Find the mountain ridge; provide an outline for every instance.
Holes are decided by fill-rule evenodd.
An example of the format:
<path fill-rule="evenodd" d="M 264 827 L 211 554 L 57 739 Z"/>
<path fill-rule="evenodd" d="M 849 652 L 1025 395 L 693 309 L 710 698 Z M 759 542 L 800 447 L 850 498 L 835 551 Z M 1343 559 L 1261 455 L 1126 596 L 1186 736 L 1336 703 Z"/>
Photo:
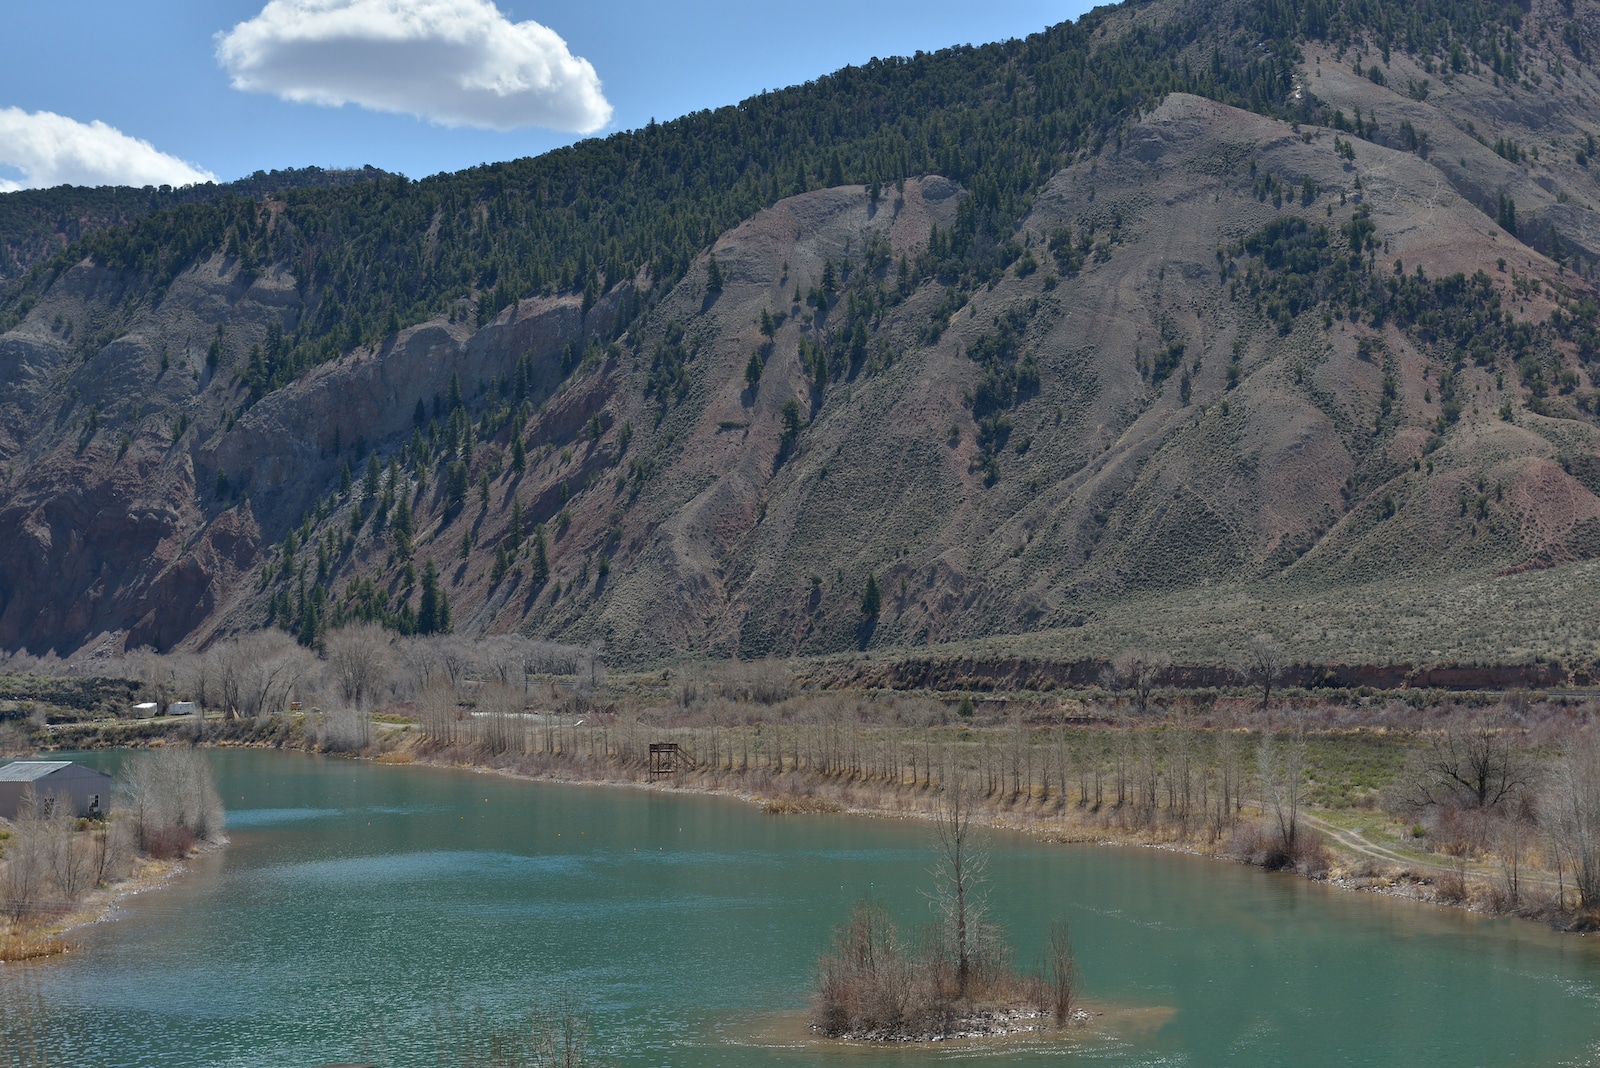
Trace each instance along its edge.
<path fill-rule="evenodd" d="M 1 339 L 7 489 L 0 524 L 16 548 L 0 557 L 0 645 L 73 649 L 97 633 L 164 648 L 270 622 L 311 640 L 350 618 L 413 626 L 425 564 L 438 569 L 457 630 L 507 630 L 606 644 L 619 660 L 885 652 L 1055 633 L 1063 658 L 1155 641 L 1215 662 L 1226 650 L 1169 633 L 1140 604 L 1163 596 L 1204 627 L 1203 590 L 1275 590 L 1261 625 L 1307 657 L 1354 662 L 1595 657 L 1598 634 L 1585 611 L 1541 643 L 1463 634 L 1459 649 L 1381 648 L 1382 611 L 1359 634 L 1319 635 L 1293 620 L 1297 588 L 1323 598 L 1391 577 L 1397 588 L 1464 590 L 1533 569 L 1558 573 L 1600 553 L 1600 447 L 1586 353 L 1594 352 L 1594 187 L 1586 157 L 1596 83 L 1578 56 L 1597 12 L 1537 5 L 1492 9 L 1519 24 L 1455 63 L 1460 41 L 1418 52 L 1299 35 L 1294 53 L 1256 59 L 1284 91 L 1267 116 L 1172 90 L 1070 154 L 1025 199 L 1010 201 L 980 166 L 967 184 L 929 173 L 849 185 L 823 145 L 812 187 L 762 205 L 683 262 L 614 260 L 578 285 L 501 300 L 501 282 L 311 362 L 280 383 L 267 368 L 270 328 L 323 345 L 298 325 L 327 307 L 296 272 L 306 259 L 269 256 L 291 199 L 263 202 L 259 235 L 209 224 L 218 244 L 191 265 L 149 260 L 169 283 L 153 301 L 125 266 L 63 265 Z M 1104 10 L 1071 31 L 1093 41 L 1165 34 L 1173 77 L 1190 77 L 1205 43 L 1182 4 Z M 133 329 L 76 350 L 70 326 L 128 302 Z M 1260 17 L 1304 23 L 1327 5 L 1297 4 Z M 1267 6 L 1231 5 L 1214 16 L 1219 27 Z M 148 515 L 149 535 L 125 530 L 128 515 Z"/>

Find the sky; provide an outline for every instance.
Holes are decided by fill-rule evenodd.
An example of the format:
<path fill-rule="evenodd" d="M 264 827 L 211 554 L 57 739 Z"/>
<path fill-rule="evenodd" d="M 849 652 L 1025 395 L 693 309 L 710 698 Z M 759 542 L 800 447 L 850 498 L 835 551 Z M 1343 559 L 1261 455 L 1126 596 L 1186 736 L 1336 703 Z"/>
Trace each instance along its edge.
<path fill-rule="evenodd" d="M 870 59 L 1024 36 L 1088 11 L 1086 0 L 820 0 L 780 4 L 729 0 L 544 2 L 513 0 L 7 0 L 0 7 L 6 62 L 0 65 L 0 191 L 61 184 L 170 184 L 233 179 L 278 167 L 370 165 L 416 177 L 535 154 L 580 140 L 720 106 Z"/>

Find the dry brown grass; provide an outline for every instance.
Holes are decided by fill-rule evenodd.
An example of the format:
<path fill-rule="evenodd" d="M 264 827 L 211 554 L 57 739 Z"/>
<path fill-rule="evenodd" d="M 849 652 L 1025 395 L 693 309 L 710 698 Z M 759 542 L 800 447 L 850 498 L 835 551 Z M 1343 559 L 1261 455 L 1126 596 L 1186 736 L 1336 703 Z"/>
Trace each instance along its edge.
<path fill-rule="evenodd" d="M 76 948 L 59 934 L 44 934 L 32 931 L 13 930 L 0 936 L 0 963 L 16 963 L 66 954 Z"/>
<path fill-rule="evenodd" d="M 837 801 L 831 799 L 812 796 L 787 796 L 774 798 L 760 798 L 756 799 L 766 812 L 772 815 L 839 812 L 844 810 L 844 806 Z"/>
<path fill-rule="evenodd" d="M 375 758 L 375 763 L 390 765 L 402 765 L 414 763 L 414 755 L 408 751 L 395 750 L 381 754 Z"/>

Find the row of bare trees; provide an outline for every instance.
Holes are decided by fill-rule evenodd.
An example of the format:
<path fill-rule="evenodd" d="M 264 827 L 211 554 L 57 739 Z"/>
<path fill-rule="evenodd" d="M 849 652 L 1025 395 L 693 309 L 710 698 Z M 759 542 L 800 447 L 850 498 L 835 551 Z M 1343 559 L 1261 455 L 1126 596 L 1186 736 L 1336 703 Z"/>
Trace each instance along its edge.
<path fill-rule="evenodd" d="M 220 641 L 202 653 L 161 655 L 145 650 L 127 655 L 126 670 L 146 683 L 157 700 L 191 699 L 201 708 L 195 734 L 205 735 L 204 710 L 221 711 L 233 719 L 260 720 L 285 712 L 294 701 L 318 714 L 306 722 L 310 736 L 328 750 L 352 752 L 366 749 L 374 740 L 371 713 L 378 707 L 415 702 L 426 704 L 446 689 L 464 694 L 480 686 L 519 691 L 527 700 L 549 676 L 564 677 L 563 699 L 586 699 L 604 682 L 605 670 L 600 648 L 539 641 L 510 634 L 473 639 L 447 635 L 401 637 L 374 624 L 357 624 L 329 632 L 320 650 L 307 650 L 281 631 L 265 630 Z"/>
<path fill-rule="evenodd" d="M 121 873 L 127 852 L 125 837 L 102 822 L 80 832 L 79 822 L 67 805 L 47 805 L 32 793 L 25 795 L 0 862 L 0 907 L 14 924 L 22 924 L 40 914 L 54 913 L 76 902 L 89 890 L 107 883 Z"/>
<path fill-rule="evenodd" d="M 1129 829 L 1216 841 L 1238 840 L 1237 851 L 1267 865 L 1321 870 L 1329 862 L 1320 837 L 1305 821 L 1313 795 L 1310 717 L 1279 708 L 1247 730 L 1214 708 L 1207 719 L 1178 710 L 1158 718 L 1105 711 L 1100 723 L 1030 724 L 1017 715 L 976 728 L 940 702 L 891 696 L 805 695 L 767 703 L 723 697 L 741 685 L 738 675 L 728 667 L 681 671 L 673 707 L 598 714 L 571 700 L 565 683 L 547 682 L 530 690 L 504 682 L 457 688 L 441 678 L 417 700 L 423 734 L 435 745 L 460 747 L 487 758 L 561 763 L 591 769 L 596 775 L 644 775 L 649 741 L 680 742 L 698 777 L 759 792 L 831 787 L 931 791 L 940 786 L 943 769 L 958 769 L 985 806 L 1047 814 L 1075 806 Z M 1413 755 L 1381 800 L 1396 816 L 1429 825 L 1428 845 L 1499 866 L 1508 906 L 1521 907 L 1528 867 L 1541 867 L 1570 882 L 1582 907 L 1600 905 L 1600 774 L 1584 762 L 1592 732 L 1578 721 L 1534 735 L 1523 712 L 1509 705 L 1485 710 L 1455 709 L 1413 714 L 1405 732 L 1382 743 Z M 770 675 L 774 665 L 746 665 L 753 675 Z"/>

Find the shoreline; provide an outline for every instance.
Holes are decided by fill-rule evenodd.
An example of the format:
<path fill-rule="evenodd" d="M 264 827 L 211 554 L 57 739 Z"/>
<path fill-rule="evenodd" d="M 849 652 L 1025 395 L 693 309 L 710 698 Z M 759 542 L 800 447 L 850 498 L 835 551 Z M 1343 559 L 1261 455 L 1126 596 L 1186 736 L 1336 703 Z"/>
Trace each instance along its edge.
<path fill-rule="evenodd" d="M 1402 863 L 1354 851 L 1323 827 L 1311 810 L 1307 821 L 1323 837 L 1325 848 L 1338 859 L 1325 872 L 1309 873 L 1290 867 L 1270 869 L 1224 850 L 1134 830 L 1109 826 L 1087 827 L 1080 822 L 1061 819 L 1053 828 L 1046 817 L 1012 813 L 997 813 L 980 809 L 973 819 L 988 829 L 1016 833 L 1054 844 L 1157 849 L 1299 878 L 1345 892 L 1370 894 L 1488 916 L 1499 916 L 1536 921 L 1566 933 L 1587 933 L 1558 926 L 1542 907 L 1497 913 L 1468 896 L 1460 900 L 1443 900 L 1435 894 L 1435 877 L 1452 874 L 1448 865 L 1408 861 Z M 474 762 L 448 761 L 406 750 L 375 754 L 338 754 L 296 749 L 317 755 L 338 756 L 396 767 L 417 766 L 494 775 L 516 780 L 574 786 L 623 787 L 661 793 L 722 798 L 758 806 L 771 815 L 842 815 L 867 818 L 931 821 L 931 814 L 907 808 L 838 803 L 808 798 L 775 797 L 749 789 L 711 784 L 670 785 L 633 778 L 582 776 L 556 770 L 534 771 Z M 1536 885 L 1544 881 L 1544 872 L 1524 875 L 1524 881 Z M 1486 887 L 1485 878 L 1473 872 L 1473 881 Z M 405 759 L 382 759 L 397 754 Z"/>
<path fill-rule="evenodd" d="M 1052 816 L 1015 807 L 999 811 L 981 804 L 973 818 L 987 829 L 1022 834 L 1048 843 L 1157 849 L 1296 877 L 1342 891 L 1371 894 L 1472 913 L 1537 921 L 1561 932 L 1585 933 L 1582 928 L 1561 924 L 1562 915 L 1543 903 L 1506 911 L 1486 907 L 1485 899 L 1497 891 L 1483 872 L 1466 872 L 1465 891 L 1452 899 L 1438 895 L 1437 880 L 1463 874 L 1452 866 L 1355 850 L 1313 809 L 1305 810 L 1306 823 L 1320 838 L 1330 861 L 1323 870 L 1308 871 L 1289 866 L 1270 868 L 1228 850 L 1222 836 L 1203 844 L 1174 835 L 1171 830 L 1130 828 L 1064 804 Z M 804 792 L 763 792 L 752 784 L 696 781 L 650 781 L 624 769 L 564 766 L 528 768 L 461 758 L 459 750 L 418 752 L 418 735 L 409 735 L 384 748 L 383 740 L 361 753 L 330 752 L 293 740 L 216 739 L 201 743 L 204 748 L 274 749 L 395 767 L 418 766 L 568 786 L 622 787 L 660 793 L 722 798 L 756 806 L 773 815 L 833 814 L 867 818 L 930 821 L 934 816 L 913 802 L 926 796 L 926 787 L 832 780 L 811 772 L 779 772 L 797 780 Z M 166 869 L 157 874 L 140 874 L 113 889 L 104 902 L 73 909 L 71 922 L 55 921 L 55 936 L 108 919 L 120 897 L 160 887 L 180 871 Z M 1548 882 L 1544 873 L 1528 871 L 1522 882 L 1535 887 Z M 1240 826 L 1261 818 L 1258 810 L 1247 807 Z M 849 795 L 848 801 L 816 796 L 824 789 Z M 713 777 L 738 779 L 744 772 L 723 771 Z M 1068 819 L 1069 812 L 1083 813 L 1088 819 Z M 547 764 L 563 764 L 561 758 L 544 758 Z"/>
<path fill-rule="evenodd" d="M 189 870 L 186 858 L 159 860 L 141 858 L 126 878 L 93 891 L 58 914 L 37 924 L 13 926 L 0 937 L 0 966 L 46 960 L 76 952 L 82 947 L 67 939 L 73 932 L 114 919 L 120 904 L 125 898 L 161 888 Z M 23 951 L 11 957 L 4 950 L 9 947 Z"/>

